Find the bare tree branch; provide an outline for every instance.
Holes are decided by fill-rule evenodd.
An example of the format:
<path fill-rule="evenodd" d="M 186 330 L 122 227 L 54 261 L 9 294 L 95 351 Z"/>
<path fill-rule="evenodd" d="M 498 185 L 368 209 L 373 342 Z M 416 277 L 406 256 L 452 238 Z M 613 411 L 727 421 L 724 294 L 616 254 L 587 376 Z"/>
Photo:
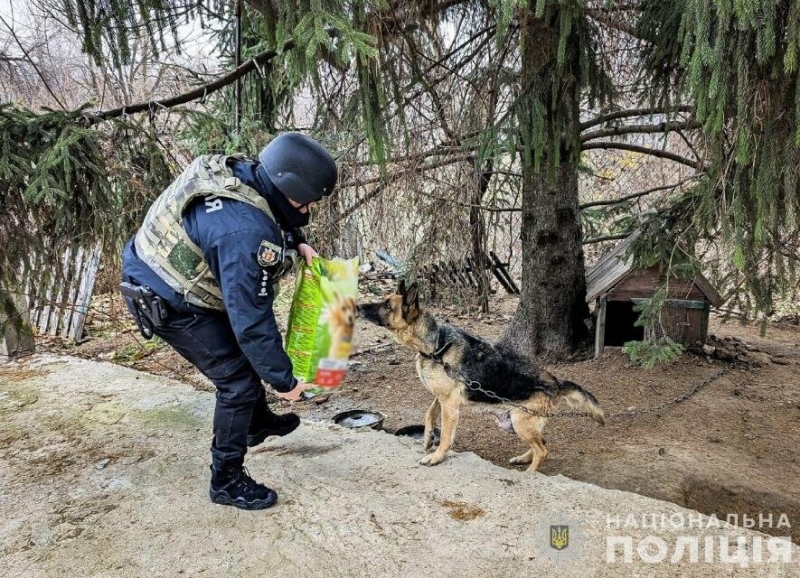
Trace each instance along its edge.
<path fill-rule="evenodd" d="M 703 168 L 701 163 L 689 159 L 677 154 L 670 152 L 627 143 L 620 143 L 614 142 L 603 141 L 599 142 L 592 142 L 583 144 L 582 150 L 603 149 L 614 149 L 625 150 L 653 156 L 673 161 L 693 168 L 697 170 L 702 170 Z"/>
<path fill-rule="evenodd" d="M 400 177 L 413 172 L 419 172 L 450 165 L 459 162 L 473 158 L 473 153 L 467 152 L 432 163 L 426 164 L 419 166 L 415 165 L 405 167 L 394 172 L 388 177 L 388 181 L 393 181 Z M 339 184 L 338 188 L 346 188 L 381 182 L 387 180 L 380 176 L 376 176 L 363 180 L 354 180 Z"/>
<path fill-rule="evenodd" d="M 602 236 L 582 241 L 582 245 L 594 244 L 606 241 L 614 240 L 618 240 L 625 239 L 630 236 L 631 232 L 627 233 L 621 234 Z"/>
<path fill-rule="evenodd" d="M 29 52 L 23 45 L 13 27 L 0 14 L 0 19 L 9 31 L 27 61 L 34 69 L 48 92 L 62 109 L 66 111 L 66 107 L 51 88 L 46 78 L 37 65 L 29 56 Z"/>
<path fill-rule="evenodd" d="M 580 124 L 580 130 L 582 131 L 592 127 L 597 126 L 616 119 L 632 117 L 649 116 L 657 114 L 681 113 L 689 113 L 693 111 L 693 107 L 686 105 L 676 105 L 671 107 L 663 107 L 641 108 L 621 110 L 603 114 Z"/>
<path fill-rule="evenodd" d="M 699 129 L 702 125 L 700 122 L 692 120 L 687 121 L 665 122 L 654 124 L 624 125 L 598 129 L 581 134 L 581 142 L 585 142 L 593 139 L 630 134 L 665 133 L 671 131 Z"/>
<path fill-rule="evenodd" d="M 608 27 L 622 32 L 640 40 L 646 40 L 648 39 L 639 34 L 635 26 L 615 19 L 607 12 L 599 10 L 590 9 L 586 11 L 587 16 Z"/>
<path fill-rule="evenodd" d="M 701 174 L 697 174 L 682 180 L 676 183 L 656 187 L 628 195 L 617 199 L 609 200 L 595 201 L 584 203 L 578 206 L 581 210 L 592 207 L 610 205 L 622 203 L 626 201 L 645 196 L 659 191 L 675 189 L 690 181 L 700 178 Z"/>
<path fill-rule="evenodd" d="M 472 158 L 471 154 L 446 159 L 419 167 L 411 167 L 396 172 L 392 174 L 385 180 L 380 177 L 359 182 L 343 183 L 339 188 L 361 185 L 376 182 L 380 182 L 380 184 L 341 213 L 336 222 L 344 220 L 361 207 L 376 197 L 392 184 L 401 178 L 411 173 L 416 173 L 441 167 Z"/>

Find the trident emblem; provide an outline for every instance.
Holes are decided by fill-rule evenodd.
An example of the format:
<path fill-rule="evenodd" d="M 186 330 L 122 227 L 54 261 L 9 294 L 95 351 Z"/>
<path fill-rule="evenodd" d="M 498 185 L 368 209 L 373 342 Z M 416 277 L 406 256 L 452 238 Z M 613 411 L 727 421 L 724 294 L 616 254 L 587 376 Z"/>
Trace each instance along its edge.
<path fill-rule="evenodd" d="M 550 525 L 550 546 L 556 550 L 561 551 L 568 547 L 569 543 L 569 526 L 565 525 Z"/>

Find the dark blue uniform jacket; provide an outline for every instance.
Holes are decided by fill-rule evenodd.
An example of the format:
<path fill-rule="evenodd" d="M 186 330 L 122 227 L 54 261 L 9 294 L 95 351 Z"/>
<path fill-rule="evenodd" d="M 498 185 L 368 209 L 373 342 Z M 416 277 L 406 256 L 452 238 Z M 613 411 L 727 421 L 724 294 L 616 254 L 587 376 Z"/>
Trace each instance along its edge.
<path fill-rule="evenodd" d="M 246 203 L 224 198 L 199 199 L 186 208 L 183 219 L 183 226 L 189 237 L 201 249 L 220 288 L 229 321 L 240 347 L 259 376 L 278 390 L 287 391 L 294 382 L 291 363 L 284 349 L 273 311 L 274 294 L 271 279 L 275 266 L 263 267 L 259 264 L 258 253 L 262 240 L 280 246 L 286 233 L 286 248 L 294 248 L 304 241 L 298 227 L 307 223 L 308 216 L 299 213 L 273 185 L 262 168 L 255 163 L 243 160 L 230 164 L 235 175 L 244 183 L 258 191 L 268 201 L 279 225 L 259 209 Z M 123 256 L 123 276 L 138 284 L 148 286 L 179 312 L 203 315 L 220 315 L 216 312 L 190 305 L 137 256 L 132 240 L 126 245 Z"/>

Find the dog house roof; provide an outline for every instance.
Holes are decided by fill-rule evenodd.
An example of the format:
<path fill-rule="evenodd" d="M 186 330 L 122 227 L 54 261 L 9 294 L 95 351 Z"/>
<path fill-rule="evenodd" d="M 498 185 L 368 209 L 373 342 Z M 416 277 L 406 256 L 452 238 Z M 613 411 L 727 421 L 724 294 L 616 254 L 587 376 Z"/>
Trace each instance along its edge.
<path fill-rule="evenodd" d="M 632 234 L 614 247 L 611 251 L 601 258 L 596 265 L 586 272 L 587 292 L 586 301 L 590 302 L 609 290 L 630 274 L 633 268 L 631 256 L 626 257 L 626 253 L 639 235 L 638 231 Z M 698 273 L 692 281 L 713 306 L 717 307 L 721 305 L 724 300 L 702 273 Z"/>

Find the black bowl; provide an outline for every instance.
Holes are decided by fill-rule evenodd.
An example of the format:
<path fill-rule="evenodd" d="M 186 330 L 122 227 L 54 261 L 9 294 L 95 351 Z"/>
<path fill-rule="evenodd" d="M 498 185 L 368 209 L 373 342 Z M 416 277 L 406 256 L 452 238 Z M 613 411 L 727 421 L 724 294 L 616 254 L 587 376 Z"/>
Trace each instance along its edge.
<path fill-rule="evenodd" d="M 424 425 L 417 424 L 415 425 L 410 425 L 402 427 L 395 431 L 395 436 L 403 436 L 410 437 L 418 441 L 422 441 L 424 433 Z M 440 437 L 440 432 L 439 428 L 435 427 L 433 429 L 433 442 L 437 443 Z"/>
<path fill-rule="evenodd" d="M 368 410 L 355 409 L 342 412 L 333 416 L 332 421 L 340 426 L 352 429 L 359 429 L 370 428 L 376 430 L 381 430 L 386 416 L 382 413 Z"/>

